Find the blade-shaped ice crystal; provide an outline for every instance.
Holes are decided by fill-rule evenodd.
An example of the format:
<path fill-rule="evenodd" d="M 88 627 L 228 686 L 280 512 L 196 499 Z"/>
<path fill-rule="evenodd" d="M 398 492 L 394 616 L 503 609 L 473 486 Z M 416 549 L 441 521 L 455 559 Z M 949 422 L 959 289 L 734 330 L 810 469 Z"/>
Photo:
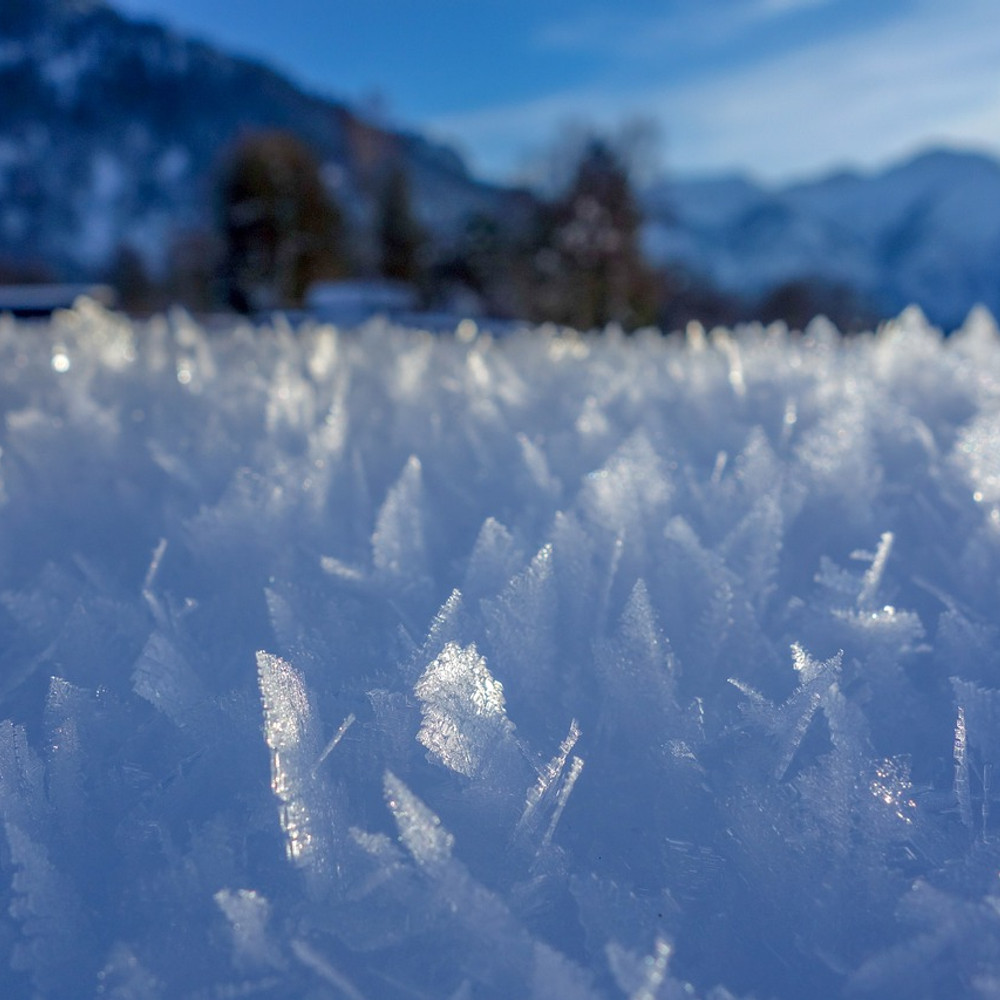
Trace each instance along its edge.
<path fill-rule="evenodd" d="M 68 830 L 75 830 L 84 819 L 86 806 L 84 749 L 81 744 L 80 726 L 86 714 L 94 713 L 93 696 L 88 692 L 54 676 L 50 682 L 44 718 L 47 741 L 47 784 L 49 801 L 58 814 L 60 823 Z"/>
<path fill-rule="evenodd" d="M 551 810 L 549 821 L 540 842 L 540 847 L 548 846 L 571 791 L 583 767 L 583 759 L 574 757 L 569 773 L 563 778 L 567 761 L 581 734 L 577 720 L 573 719 L 568 733 L 560 745 L 559 751 L 541 770 L 534 786 L 528 791 L 524 810 L 515 830 L 514 837 L 533 839 L 546 814 Z"/>
<path fill-rule="evenodd" d="M 416 650 L 405 668 L 411 677 L 415 677 L 422 672 L 426 664 L 440 654 L 447 644 L 459 642 L 465 617 L 464 608 L 464 599 L 461 591 L 455 588 L 435 615 L 423 644 Z"/>
<path fill-rule="evenodd" d="M 724 540 L 722 550 L 728 568 L 737 575 L 752 600 L 758 615 L 762 612 L 774 587 L 774 578 L 777 572 L 783 539 L 784 522 L 781 507 L 774 496 L 764 496 L 757 501 L 752 508 Z"/>
<path fill-rule="evenodd" d="M 275 943 L 268 931 L 271 907 L 267 899 L 254 890 L 235 890 L 224 889 L 214 893 L 215 902 L 228 920 L 232 934 L 234 957 L 238 965 L 249 968 L 265 966 L 280 967 L 283 963 Z"/>
<path fill-rule="evenodd" d="M 496 752 L 497 745 L 511 736 L 514 726 L 506 716 L 503 686 L 489 673 L 485 658 L 479 655 L 474 644 L 464 648 L 449 642 L 441 654 L 430 663 L 414 688 L 420 701 L 423 720 L 417 739 L 445 766 L 468 777 L 478 777 Z"/>
<path fill-rule="evenodd" d="M 962 820 L 966 822 L 967 814 L 971 818 L 972 794 L 979 800 L 982 838 L 986 838 L 991 806 L 993 769 L 1000 761 L 1000 690 L 983 688 L 975 683 L 952 678 L 951 682 L 959 707 L 959 713 L 954 742 L 955 776 L 955 791 Z"/>
<path fill-rule="evenodd" d="M 776 738 L 776 758 L 772 772 L 775 779 L 780 781 L 784 778 L 824 697 L 834 686 L 840 674 L 842 655 L 838 654 L 827 661 L 816 661 L 797 643 L 792 645 L 793 665 L 799 676 L 799 685 L 784 703 L 777 707 L 750 687 L 735 679 L 729 681 L 749 698 L 744 710 L 747 715 Z"/>
<path fill-rule="evenodd" d="M 964 706 L 959 705 L 955 728 L 953 752 L 955 769 L 954 778 L 954 789 L 959 811 L 960 818 L 965 826 L 971 829 L 973 824 L 969 770 L 967 737 Z"/>
<path fill-rule="evenodd" d="M 956 456 L 958 464 L 964 469 L 972 491 L 973 499 L 978 503 L 994 505 L 1000 502 L 1000 415 L 992 412 L 982 415 L 963 430 L 956 443 Z"/>
<path fill-rule="evenodd" d="M 11 862 L 17 867 L 11 882 L 14 893 L 9 912 L 21 926 L 22 940 L 13 947 L 11 967 L 30 973 L 40 996 L 51 997 L 72 996 L 71 984 L 84 982 L 95 970 L 89 931 L 79 899 L 70 882 L 53 866 L 45 849 L 14 824 L 6 822 L 5 827 Z"/>
<path fill-rule="evenodd" d="M 112 1000 L 156 1000 L 167 995 L 162 984 L 143 964 L 133 950 L 121 942 L 117 942 L 112 948 L 107 961 L 97 976 L 98 984 L 97 995 Z"/>
<path fill-rule="evenodd" d="M 488 517 L 483 523 L 470 556 L 461 591 L 473 599 L 495 596 L 514 575 L 523 558 L 507 528 L 493 517 Z"/>
<path fill-rule="evenodd" d="M 588 474 L 578 502 L 589 517 L 597 524 L 617 535 L 624 535 L 636 546 L 643 545 L 650 529 L 662 522 L 674 489 L 660 458 L 643 429 L 639 429 L 623 442 L 601 469 Z"/>
<path fill-rule="evenodd" d="M 29 744 L 24 726 L 14 724 L 9 720 L 2 720 L 0 724 L 0 816 L 8 822 L 16 823 L 24 831 L 32 833 L 44 827 L 44 821 L 48 818 L 49 810 L 45 795 L 45 767 Z"/>
<path fill-rule="evenodd" d="M 319 978 L 331 986 L 337 991 L 337 995 L 343 997 L 347 1000 L 367 1000 L 364 996 L 339 970 L 335 969 L 331 963 L 315 949 L 302 940 L 293 940 L 290 947 L 296 958 Z"/>
<path fill-rule="evenodd" d="M 319 755 L 313 712 L 303 678 L 289 663 L 267 652 L 257 652 L 258 679 L 263 707 L 266 741 L 271 753 L 271 786 L 280 803 L 280 820 L 286 839 L 286 855 L 296 866 L 321 867 L 324 862 L 323 832 L 310 800 L 313 796 L 313 770 Z"/>
<path fill-rule="evenodd" d="M 622 612 L 614 638 L 608 642 L 595 642 L 595 663 L 599 670 L 607 702 L 603 707 L 609 726 L 618 726 L 626 719 L 642 720 L 642 724 L 662 725 L 667 715 L 677 709 L 674 697 L 677 667 L 669 642 L 662 633 L 644 581 L 639 578 Z"/>
<path fill-rule="evenodd" d="M 424 504 L 421 461 L 415 456 L 411 456 L 395 484 L 391 487 L 379 512 L 372 540 L 374 566 L 378 571 L 391 577 L 414 581 L 426 576 L 427 556 L 425 545 Z"/>
<path fill-rule="evenodd" d="M 484 603 L 483 612 L 493 660 L 504 664 L 504 677 L 525 696 L 542 693 L 549 676 L 556 649 L 554 622 L 558 602 L 553 569 L 552 545 L 546 544 L 538 552 L 524 571 L 510 581 L 498 598 Z"/>
<path fill-rule="evenodd" d="M 185 659 L 167 637 L 158 631 L 151 635 L 136 662 L 133 672 L 133 690 L 164 713 L 172 722 L 181 727 L 190 722 L 195 707 L 206 700 L 206 693 L 201 681 Z"/>
<path fill-rule="evenodd" d="M 357 719 L 355 715 L 352 711 L 343 721 L 322 751 L 316 761 L 311 772 L 314 778 L 321 766 L 339 744 L 347 732 Z"/>
<path fill-rule="evenodd" d="M 871 559 L 871 565 L 864 575 L 862 587 L 857 599 L 858 609 L 862 611 L 874 609 L 876 595 L 881 584 L 885 569 L 894 541 L 894 536 L 892 532 L 886 532 L 881 535 L 878 547 L 873 556 L 858 553 L 855 557 Z"/>
<path fill-rule="evenodd" d="M 393 774 L 387 771 L 384 777 L 384 790 L 387 804 L 395 819 L 401 841 L 419 865 L 428 870 L 437 870 L 450 861 L 454 838 L 443 826 L 440 819 L 401 781 Z"/>
<path fill-rule="evenodd" d="M 666 978 L 669 961 L 673 951 L 672 945 L 663 938 L 657 938 L 653 953 L 644 962 L 644 980 L 632 994 L 629 1000 L 657 1000 L 660 989 Z"/>
<path fill-rule="evenodd" d="M 542 848 L 548 847 L 552 840 L 557 826 L 567 805 L 571 793 L 584 767 L 583 759 L 575 755 L 571 759 L 569 768 L 564 779 L 560 784 L 556 793 L 555 803 L 550 820 L 542 840 Z"/>

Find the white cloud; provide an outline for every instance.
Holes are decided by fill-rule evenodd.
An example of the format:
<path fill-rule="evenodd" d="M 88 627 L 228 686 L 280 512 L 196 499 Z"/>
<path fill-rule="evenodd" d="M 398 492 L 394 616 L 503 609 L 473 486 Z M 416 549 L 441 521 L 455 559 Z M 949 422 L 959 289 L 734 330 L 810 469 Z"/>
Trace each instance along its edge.
<path fill-rule="evenodd" d="M 765 16 L 775 16 L 795 12 L 801 10 L 823 6 L 836 2 L 836 0 L 759 0 L 756 6 L 756 13 Z"/>
<path fill-rule="evenodd" d="M 665 83 L 662 76 L 641 87 L 596 86 L 553 94 L 532 101 L 439 118 L 430 123 L 439 133 L 461 136 L 483 167 L 496 177 L 518 165 L 526 145 L 541 144 L 565 121 L 577 117 L 608 126 L 634 115 L 652 117 L 662 123 L 667 140 L 666 164 L 679 171 L 748 168 L 762 176 L 775 178 L 816 172 L 834 164 L 875 165 L 935 141 L 997 147 L 1000 143 L 1000 32 L 993 0 L 955 0 L 946 7 L 931 0 L 923 0 L 900 17 L 873 30 L 815 44 L 773 60 L 687 84 Z M 768 0 L 772 3 L 811 2 L 807 0 Z"/>
<path fill-rule="evenodd" d="M 1000 39 L 994 10 L 981 0 L 966 0 L 947 9 L 926 3 L 909 16 L 868 34 L 819 45 L 730 77 L 683 89 L 660 92 L 656 102 L 678 129 L 675 153 L 696 168 L 733 158 L 755 165 L 759 173 L 775 175 L 816 170 L 836 160 L 874 164 L 930 141 L 987 142 L 1000 140 L 1000 89 L 995 68 L 1000 60 Z M 692 144 L 679 145 L 690 134 Z"/>

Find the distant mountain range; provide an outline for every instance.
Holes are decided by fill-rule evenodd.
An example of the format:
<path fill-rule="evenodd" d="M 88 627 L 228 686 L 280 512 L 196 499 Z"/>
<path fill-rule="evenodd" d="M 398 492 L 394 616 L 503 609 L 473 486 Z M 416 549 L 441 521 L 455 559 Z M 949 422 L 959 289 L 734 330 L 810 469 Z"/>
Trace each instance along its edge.
<path fill-rule="evenodd" d="M 770 190 L 743 177 L 665 181 L 646 193 L 646 250 L 659 263 L 678 262 L 715 282 L 723 290 L 755 296 L 786 282 L 805 278 L 850 288 L 884 314 L 893 314 L 910 303 L 919 302 L 933 321 L 950 327 L 961 323 L 972 304 L 983 303 L 1000 316 L 1000 163 L 985 155 L 937 149 L 880 172 L 868 174 L 842 172 L 814 181 Z"/>
<path fill-rule="evenodd" d="M 511 220 L 529 207 L 526 195 L 473 178 L 456 152 L 413 133 L 395 131 L 370 123 L 343 104 L 307 93 L 260 63 L 228 55 L 155 24 L 130 21 L 99 0 L 0 0 L 0 274 L 13 265 L 36 264 L 60 279 L 88 279 L 104 275 L 122 246 L 136 251 L 150 271 L 161 274 L 180 240 L 212 229 L 215 182 L 225 154 L 241 134 L 270 127 L 291 130 L 307 142 L 322 162 L 324 179 L 359 232 L 371 231 L 375 200 L 369 181 L 372 162 L 390 151 L 408 170 L 417 214 L 438 245 L 445 245 L 473 214 Z M 877 174 L 841 173 L 812 182 L 770 189 L 743 177 L 665 181 L 644 192 L 645 248 L 653 263 L 680 267 L 730 293 L 753 299 L 784 283 L 803 279 L 848 288 L 885 315 L 918 301 L 934 322 L 955 326 L 977 301 L 1000 313 L 1000 163 L 981 155 L 940 149 Z"/>
<path fill-rule="evenodd" d="M 121 245 L 133 247 L 154 272 L 163 266 L 176 234 L 212 225 L 213 185 L 226 152 L 241 133 L 277 128 L 295 131 L 322 160 L 324 180 L 361 228 L 373 209 L 372 192 L 365 189 L 366 169 L 389 151 L 406 165 L 418 212 L 439 236 L 457 228 L 470 213 L 506 214 L 517 195 L 473 178 L 454 151 L 411 133 L 396 132 L 368 123 L 345 105 L 306 93 L 266 66 L 222 53 L 206 44 L 184 38 L 158 24 L 130 21 L 99 0 L 0 0 L 0 258 L 42 263 L 63 278 L 91 277 L 105 269 Z"/>

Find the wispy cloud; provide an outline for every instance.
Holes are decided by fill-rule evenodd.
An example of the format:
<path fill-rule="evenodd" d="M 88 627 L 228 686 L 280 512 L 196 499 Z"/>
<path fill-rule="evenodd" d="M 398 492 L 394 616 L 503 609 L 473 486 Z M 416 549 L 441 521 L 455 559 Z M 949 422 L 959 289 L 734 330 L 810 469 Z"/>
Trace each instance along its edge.
<path fill-rule="evenodd" d="M 750 8 L 757 16 L 778 16 L 808 9 L 827 6 L 838 1 L 836 0 L 760 0 Z"/>
<path fill-rule="evenodd" d="M 913 9 L 909 15 L 874 31 L 803 50 L 730 77 L 677 90 L 662 91 L 654 101 L 686 131 L 676 137 L 685 144 L 676 151 L 691 167 L 703 167 L 735 156 L 766 176 L 810 172 L 836 160 L 873 164 L 904 153 L 930 141 L 997 144 L 1000 131 L 1000 88 L 995 68 L 1000 62 L 1000 38 L 993 6 L 985 0 L 962 0 L 945 8 L 928 1 Z"/>
<path fill-rule="evenodd" d="M 599 54 L 604 57 L 669 59 L 678 46 L 693 50 L 704 50 L 729 41 L 741 31 L 751 11 L 762 0 L 755 0 L 748 6 L 744 0 L 717 0 L 709 10 L 701 5 L 688 5 L 652 12 L 641 12 L 618 9 L 585 10 L 577 16 L 544 23 L 532 36 L 532 45 L 542 50 Z M 810 2 L 810 0 L 789 0 L 789 2 Z"/>
<path fill-rule="evenodd" d="M 811 45 L 767 61 L 720 72 L 707 79 L 685 82 L 651 77 L 641 86 L 618 86 L 609 78 L 603 85 L 555 93 L 532 101 L 436 119 L 433 124 L 440 133 L 463 136 L 480 157 L 479 165 L 496 175 L 511 171 L 523 157 L 526 145 L 542 143 L 565 120 L 583 118 L 606 126 L 631 116 L 653 117 L 662 123 L 667 139 L 666 163 L 678 171 L 747 168 L 766 178 L 815 172 L 833 163 L 877 164 L 933 141 L 1000 146 L 1000 32 L 993 0 L 955 0 L 946 8 L 932 0 L 921 0 L 895 19 L 868 30 Z M 823 0 L 767 0 L 772 3 L 817 2 Z"/>

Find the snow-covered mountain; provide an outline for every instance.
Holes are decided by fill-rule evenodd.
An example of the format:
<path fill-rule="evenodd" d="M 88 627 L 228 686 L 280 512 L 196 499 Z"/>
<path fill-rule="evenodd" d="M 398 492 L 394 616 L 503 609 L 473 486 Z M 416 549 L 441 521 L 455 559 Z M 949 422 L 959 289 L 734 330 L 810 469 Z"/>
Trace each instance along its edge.
<path fill-rule="evenodd" d="M 132 246 L 152 269 L 163 265 L 178 235 L 211 226 L 213 185 L 222 158 L 238 134 L 255 128 L 291 129 L 307 142 L 322 161 L 326 180 L 361 225 L 372 200 L 362 181 L 365 164 L 387 147 L 404 159 L 411 179 L 417 210 L 435 234 L 444 235 L 474 211 L 502 214 L 511 194 L 473 179 L 455 152 L 412 134 L 395 133 L 369 124 L 342 104 L 305 93 L 286 78 L 255 62 L 230 56 L 155 24 L 130 21 L 99 0 L 1 0 L 0 5 L 0 261 L 41 263 L 65 277 L 99 274 L 122 245 Z"/>
<path fill-rule="evenodd" d="M 743 177 L 667 181 L 647 193 L 647 250 L 658 263 L 678 262 L 712 279 L 728 291 L 754 295 L 785 282 L 808 278 L 851 287 L 885 312 L 896 312 L 910 302 L 919 302 L 937 323 L 958 324 L 972 305 L 980 301 L 996 312 L 1000 306 L 1000 163 L 982 154 L 935 149 L 877 174 L 839 173 L 812 182 L 776 189 L 766 188 Z"/>

